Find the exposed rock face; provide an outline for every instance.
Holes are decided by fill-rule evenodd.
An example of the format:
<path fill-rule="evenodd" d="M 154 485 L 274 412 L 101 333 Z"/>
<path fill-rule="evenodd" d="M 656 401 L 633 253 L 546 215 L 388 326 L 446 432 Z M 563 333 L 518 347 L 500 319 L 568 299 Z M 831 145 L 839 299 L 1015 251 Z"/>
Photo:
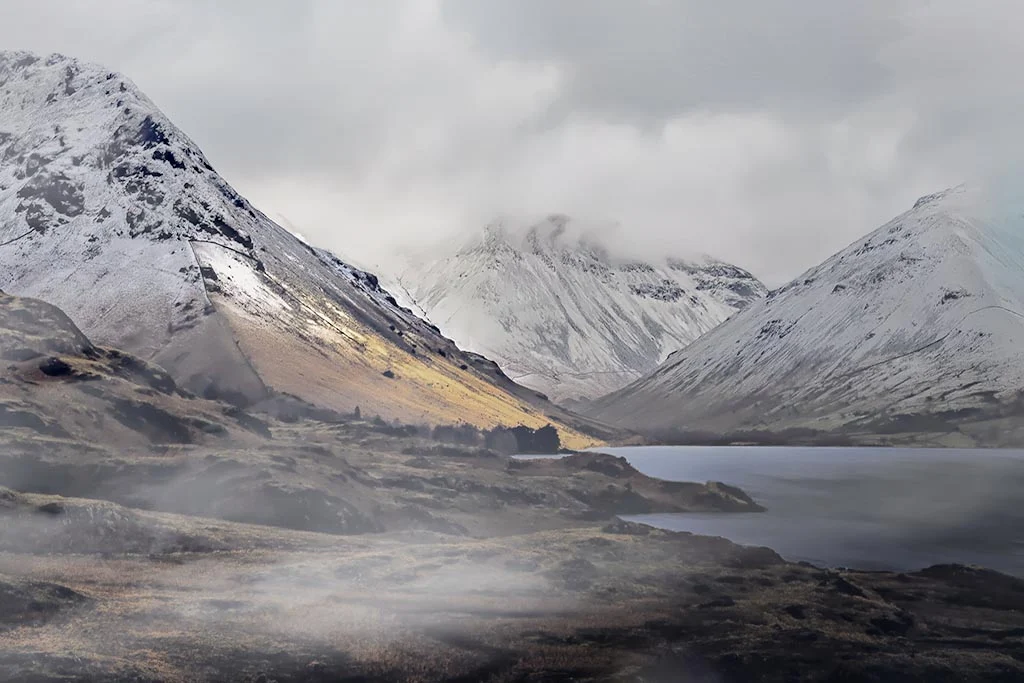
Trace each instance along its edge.
<path fill-rule="evenodd" d="M 1018 341 L 1024 337 L 1024 227 L 1014 197 L 996 196 L 980 188 L 962 187 L 921 199 L 915 207 L 748 308 L 669 359 L 652 374 L 594 404 L 591 414 L 624 425 L 660 433 L 814 430 L 877 438 L 950 444 L 1024 444 L 1019 422 L 1024 371 L 1024 351 Z"/>
<path fill-rule="evenodd" d="M 672 352 L 684 347 L 734 313 L 767 294 L 766 288 L 746 270 L 705 257 L 692 260 L 665 258 L 648 262 L 617 257 L 593 238 L 573 236 L 575 223 L 565 216 L 552 216 L 534 225 L 500 221 L 487 226 L 482 234 L 450 253 L 417 254 L 413 264 L 395 278 L 393 289 L 461 345 L 495 359 L 510 377 L 563 403 L 598 398 L 651 371 Z"/>
<path fill-rule="evenodd" d="M 457 418 L 486 428 L 500 423 L 538 427 L 553 421 L 577 445 L 595 441 L 574 428 L 605 435 L 611 432 L 561 411 L 506 377 L 491 361 L 465 352 L 396 302 L 373 275 L 353 268 L 329 253 L 306 244 L 258 212 L 217 174 L 199 149 L 123 76 L 67 57 L 0 52 L 0 287 L 13 294 L 41 298 L 65 310 L 95 343 L 123 349 L 165 368 L 182 387 L 201 395 L 247 405 L 284 391 L 321 407 L 349 413 L 355 408 L 410 422 L 440 423 Z"/>

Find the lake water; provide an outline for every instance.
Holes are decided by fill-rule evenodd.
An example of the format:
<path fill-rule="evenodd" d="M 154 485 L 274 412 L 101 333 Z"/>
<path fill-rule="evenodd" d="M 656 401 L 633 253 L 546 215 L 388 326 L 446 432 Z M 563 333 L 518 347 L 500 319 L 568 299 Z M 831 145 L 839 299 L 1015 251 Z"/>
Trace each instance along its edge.
<path fill-rule="evenodd" d="M 1024 451 L 941 449 L 737 447 L 636 447 L 600 450 L 624 456 L 641 472 L 658 478 L 685 481 L 722 481 L 742 488 L 769 511 L 758 514 L 659 514 L 631 516 L 627 518 L 669 529 L 726 537 L 738 543 L 770 546 L 789 560 L 805 560 L 819 565 L 877 569 L 912 570 L 940 563 L 978 564 L 1024 577 Z"/>

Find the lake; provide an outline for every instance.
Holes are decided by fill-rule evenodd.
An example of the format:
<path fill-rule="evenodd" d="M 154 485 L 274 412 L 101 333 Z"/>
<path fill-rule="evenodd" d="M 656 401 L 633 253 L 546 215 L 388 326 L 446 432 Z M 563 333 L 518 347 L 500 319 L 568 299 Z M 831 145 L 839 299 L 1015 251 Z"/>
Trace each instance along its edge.
<path fill-rule="evenodd" d="M 741 487 L 769 511 L 758 514 L 657 514 L 630 516 L 626 518 L 668 529 L 725 537 L 739 543 L 769 546 L 789 560 L 804 560 L 820 565 L 875 569 L 912 570 L 940 563 L 978 564 L 1024 577 L 1024 451 L 959 449 L 732 447 L 634 447 L 599 450 L 626 457 L 640 472 L 663 479 L 700 482 L 716 480 Z"/>

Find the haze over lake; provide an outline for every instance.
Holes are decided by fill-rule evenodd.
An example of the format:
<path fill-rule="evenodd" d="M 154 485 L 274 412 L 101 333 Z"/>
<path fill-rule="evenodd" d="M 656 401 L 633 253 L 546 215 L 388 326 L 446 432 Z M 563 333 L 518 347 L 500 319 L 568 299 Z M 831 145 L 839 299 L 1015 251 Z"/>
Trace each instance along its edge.
<path fill-rule="evenodd" d="M 723 536 L 740 543 L 772 547 L 789 560 L 806 560 L 817 564 L 870 569 L 912 570 L 939 563 L 979 564 L 1017 575 L 1024 575 L 1024 508 L 1019 501 L 1024 486 L 1024 451 L 941 449 L 742 447 L 636 447 L 601 450 L 624 456 L 643 473 L 668 480 L 699 481 L 717 480 L 741 487 L 769 511 L 761 514 L 720 515 L 696 514 L 659 514 L 631 516 L 627 518 L 668 529 Z"/>

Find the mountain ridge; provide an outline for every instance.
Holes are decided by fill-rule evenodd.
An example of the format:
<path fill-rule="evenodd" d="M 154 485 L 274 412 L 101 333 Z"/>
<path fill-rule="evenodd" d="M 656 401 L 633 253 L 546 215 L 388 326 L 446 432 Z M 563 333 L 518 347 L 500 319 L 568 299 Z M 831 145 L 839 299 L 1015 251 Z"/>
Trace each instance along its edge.
<path fill-rule="evenodd" d="M 283 392 L 319 406 L 350 412 L 357 406 L 388 419 L 432 423 L 462 420 L 486 427 L 498 424 L 561 425 L 570 443 L 582 445 L 600 440 L 580 434 L 576 427 L 597 435 L 614 431 L 565 412 L 510 381 L 487 359 L 463 352 L 431 326 L 399 306 L 374 275 L 352 267 L 325 250 L 308 245 L 258 211 L 215 172 L 203 153 L 124 76 L 59 54 L 44 58 L 22 52 L 0 54 L 0 243 L 0 289 L 45 300 L 65 310 L 89 336 L 165 367 L 182 385 L 198 394 L 249 405 Z"/>
<path fill-rule="evenodd" d="M 708 257 L 643 260 L 614 255 L 599 238 L 565 215 L 555 214 L 537 223 L 516 222 L 506 218 L 489 224 L 450 252 L 412 265 L 392 278 L 403 299 L 463 346 L 495 359 L 513 378 L 563 403 L 598 397 L 651 369 L 673 350 L 690 342 L 768 290 L 745 270 Z"/>
<path fill-rule="evenodd" d="M 932 434 L 937 443 L 987 443 L 994 440 L 973 427 L 970 435 L 962 433 L 962 423 L 987 423 L 1017 414 L 1024 356 L 1016 345 L 1024 336 L 1024 246 L 1019 237 L 1020 215 L 1006 210 L 983 188 L 965 185 L 919 199 L 913 208 L 813 268 L 672 357 L 650 375 L 593 404 L 591 414 L 647 430 L 664 430 L 671 421 L 695 431 L 728 432 L 800 428 L 870 434 Z"/>

